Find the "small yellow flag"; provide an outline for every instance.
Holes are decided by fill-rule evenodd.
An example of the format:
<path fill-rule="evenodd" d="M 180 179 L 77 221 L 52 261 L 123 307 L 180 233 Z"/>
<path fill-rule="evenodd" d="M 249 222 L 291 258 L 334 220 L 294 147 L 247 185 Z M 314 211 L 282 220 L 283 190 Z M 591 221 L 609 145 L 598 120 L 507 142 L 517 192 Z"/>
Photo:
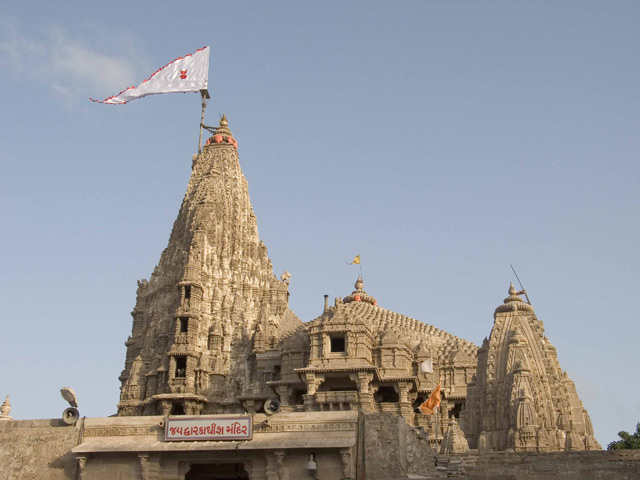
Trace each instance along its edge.
<path fill-rule="evenodd" d="M 360 264 L 360 255 L 358 254 L 355 258 L 354 256 L 353 262 L 349 263 L 351 265 L 356 264 Z"/>

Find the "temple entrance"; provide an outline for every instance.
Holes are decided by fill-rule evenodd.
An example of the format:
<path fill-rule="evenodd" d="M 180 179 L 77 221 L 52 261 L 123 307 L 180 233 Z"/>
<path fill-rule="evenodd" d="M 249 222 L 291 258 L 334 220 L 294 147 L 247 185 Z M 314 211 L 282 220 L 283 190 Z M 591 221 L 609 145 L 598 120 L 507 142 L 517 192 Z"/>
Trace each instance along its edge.
<path fill-rule="evenodd" d="M 241 463 L 223 463 L 219 464 L 192 464 L 190 470 L 185 476 L 185 480 L 249 480 L 248 474 Z"/>

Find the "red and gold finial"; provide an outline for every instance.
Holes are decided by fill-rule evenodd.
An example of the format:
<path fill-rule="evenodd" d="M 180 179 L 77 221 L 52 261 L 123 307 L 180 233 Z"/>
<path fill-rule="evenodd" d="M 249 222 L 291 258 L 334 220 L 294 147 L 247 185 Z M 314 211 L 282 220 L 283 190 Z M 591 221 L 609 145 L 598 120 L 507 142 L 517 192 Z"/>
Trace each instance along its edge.
<path fill-rule="evenodd" d="M 213 144 L 217 144 L 226 143 L 231 144 L 237 149 L 238 144 L 236 139 L 233 136 L 228 126 L 228 121 L 225 114 L 223 114 L 219 122 L 219 127 L 215 131 L 214 135 L 209 139 L 207 141 L 207 145 Z"/>

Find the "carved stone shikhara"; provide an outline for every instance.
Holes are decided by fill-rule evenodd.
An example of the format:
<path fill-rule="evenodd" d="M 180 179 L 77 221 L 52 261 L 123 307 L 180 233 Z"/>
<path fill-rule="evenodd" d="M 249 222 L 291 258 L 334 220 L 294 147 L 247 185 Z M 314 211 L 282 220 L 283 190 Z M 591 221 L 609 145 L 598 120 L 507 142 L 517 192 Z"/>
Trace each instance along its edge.
<path fill-rule="evenodd" d="M 472 343 L 414 319 L 382 308 L 358 278 L 353 292 L 324 309 L 320 316 L 305 324 L 288 307 L 290 274 L 286 271 L 276 278 L 264 243 L 259 239 L 256 218 L 249 199 L 248 186 L 240 167 L 236 142 L 225 118 L 193 163 L 191 178 L 167 246 L 149 280 L 139 280 L 131 335 L 128 340 L 118 413 L 122 416 L 261 412 L 265 401 L 276 397 L 283 412 L 351 410 L 394 413 L 438 439 L 448 430 L 448 417 L 460 418 L 460 428 L 452 424 L 449 449 L 463 449 L 462 430 L 472 448 L 534 451 L 599 449 L 587 414 L 579 400 L 573 383 L 560 369 L 555 352 L 531 306 L 523 302 L 512 287 L 504 304 L 497 308 L 491 337 L 479 349 Z M 440 382 L 443 394 L 440 422 L 415 411 Z M 259 426 L 256 431 L 277 431 L 285 426 Z M 428 363 L 432 371 L 420 372 L 422 363 Z"/>
<path fill-rule="evenodd" d="M 524 303 L 511 284 L 508 296 L 495 312 L 493 330 L 478 351 L 478 370 L 469 386 L 466 407 L 462 414 L 461 423 L 471 447 L 483 450 L 554 451 L 598 450 L 600 446 L 595 439 L 590 419 L 579 398 L 574 384 L 560 367 L 555 349 L 544 334 L 543 322 L 538 320 L 531 305 Z"/>

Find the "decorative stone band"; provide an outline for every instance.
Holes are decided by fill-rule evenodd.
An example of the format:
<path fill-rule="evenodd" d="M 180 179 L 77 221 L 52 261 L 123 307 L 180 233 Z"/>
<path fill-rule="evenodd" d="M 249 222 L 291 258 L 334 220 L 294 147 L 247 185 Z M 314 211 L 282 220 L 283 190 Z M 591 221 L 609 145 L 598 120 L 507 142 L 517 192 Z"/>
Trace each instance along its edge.
<path fill-rule="evenodd" d="M 378 374 L 378 378 L 380 378 L 379 371 L 378 367 L 374 366 L 370 366 L 354 365 L 355 366 L 339 367 L 321 367 L 311 366 L 303 368 L 295 369 L 293 370 L 297 373 L 314 373 L 337 372 L 349 372 L 370 371 L 374 371 Z"/>
<path fill-rule="evenodd" d="M 289 386 L 303 385 L 306 387 L 305 383 L 299 380 L 277 380 L 273 381 L 267 381 L 266 384 L 270 386 L 286 385 Z"/>
<path fill-rule="evenodd" d="M 147 426 L 133 427 L 129 426 L 125 427 L 121 426 L 115 426 L 113 427 L 88 427 L 84 429 L 83 436 L 86 437 L 99 437 L 122 436 L 156 435 L 157 433 L 162 431 L 161 427 L 157 426 Z"/>
<path fill-rule="evenodd" d="M 501 305 L 496 308 L 495 313 L 507 312 L 514 311 L 529 311 L 533 312 L 533 307 L 527 303 L 521 302 L 511 302 L 506 304 Z"/>
<path fill-rule="evenodd" d="M 263 433 L 280 432 L 332 431 L 354 431 L 357 426 L 357 422 L 343 422 L 341 423 L 304 424 L 275 424 L 270 425 L 258 424 L 254 426 L 255 431 Z"/>

